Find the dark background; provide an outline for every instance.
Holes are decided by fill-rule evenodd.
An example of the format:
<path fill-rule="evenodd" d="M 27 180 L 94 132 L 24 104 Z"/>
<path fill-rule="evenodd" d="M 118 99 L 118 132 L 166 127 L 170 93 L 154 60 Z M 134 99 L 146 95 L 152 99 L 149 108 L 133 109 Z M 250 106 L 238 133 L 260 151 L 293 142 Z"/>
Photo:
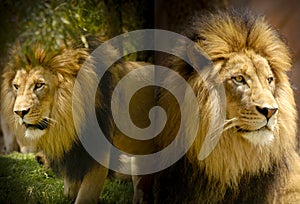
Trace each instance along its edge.
<path fill-rule="evenodd" d="M 109 39 L 122 33 L 138 29 L 153 28 L 159 28 L 178 32 L 187 19 L 195 13 L 206 9 L 211 10 L 229 8 L 249 8 L 256 13 L 265 15 L 267 19 L 285 38 L 291 50 L 293 61 L 293 69 L 290 74 L 291 81 L 294 88 L 296 100 L 299 108 L 300 100 L 300 68 L 300 42 L 298 39 L 300 35 L 300 28 L 299 24 L 300 20 L 300 2 L 296 0 L 185 0 L 94 0 L 82 1 L 78 0 L 52 1 L 28 0 L 17 0 L 13 1 L 7 0 L 1 0 L 0 5 L 0 69 L 2 69 L 7 61 L 7 54 L 9 49 L 16 39 L 25 39 L 25 43 L 30 43 L 38 41 L 54 49 L 62 43 L 67 44 L 72 40 L 85 36 L 89 34 L 102 36 L 104 40 Z M 144 54 L 137 54 L 130 57 L 133 60 L 149 60 L 149 57 Z"/>

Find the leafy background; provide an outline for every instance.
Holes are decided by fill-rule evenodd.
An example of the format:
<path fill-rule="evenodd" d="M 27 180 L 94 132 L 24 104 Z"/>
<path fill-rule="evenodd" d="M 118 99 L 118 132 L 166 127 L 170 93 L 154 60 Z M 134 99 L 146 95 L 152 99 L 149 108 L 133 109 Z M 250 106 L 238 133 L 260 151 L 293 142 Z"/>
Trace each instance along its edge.
<path fill-rule="evenodd" d="M 70 42 L 81 40 L 84 43 L 87 35 L 92 35 L 98 36 L 104 40 L 109 39 L 122 33 L 134 30 L 146 28 L 151 28 L 153 24 L 153 5 L 152 1 L 142 0 L 92 0 L 85 1 L 81 0 L 56 0 L 52 1 L 30 0 L 1 0 L 0 5 L 0 72 L 7 61 L 9 50 L 16 41 L 20 41 L 25 44 L 29 45 L 38 42 L 49 49 L 55 50 L 62 46 L 70 46 Z M 0 155 L 0 203 L 73 203 L 63 196 L 63 184 L 62 179 L 57 177 L 50 169 L 45 168 L 37 163 L 33 155 L 15 153 L 8 155 Z M 107 179 L 101 195 L 101 203 L 132 203 L 132 184 L 129 179 L 125 181 L 115 178 Z M 145 60 L 147 56 L 143 53 L 130 55 L 130 59 L 135 60 Z"/>
<path fill-rule="evenodd" d="M 16 0 L 14 1 L 6 0 L 0 2 L 0 58 L 3 66 L 7 57 L 7 52 L 16 39 L 22 39 L 25 43 L 30 44 L 34 42 L 39 42 L 51 49 L 56 49 L 63 44 L 68 45 L 70 41 L 80 39 L 84 40 L 86 35 L 95 35 L 103 37 L 103 39 L 109 39 L 120 34 L 128 31 L 153 27 L 153 2 L 145 0 L 90 0 L 86 1 L 80 0 L 57 0 L 51 1 L 29 0 Z"/>

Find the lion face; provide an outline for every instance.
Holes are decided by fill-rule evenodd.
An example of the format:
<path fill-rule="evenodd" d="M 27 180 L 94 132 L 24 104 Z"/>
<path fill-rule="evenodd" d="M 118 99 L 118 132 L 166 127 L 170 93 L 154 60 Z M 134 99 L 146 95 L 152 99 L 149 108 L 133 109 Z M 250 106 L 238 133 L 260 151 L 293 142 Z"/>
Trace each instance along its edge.
<path fill-rule="evenodd" d="M 24 135 L 28 138 L 33 139 L 36 146 L 47 154 L 49 158 L 61 158 L 65 152 L 69 150 L 74 142 L 78 140 L 73 121 L 76 120 L 80 125 L 84 123 L 86 115 L 82 107 L 84 98 L 80 93 L 74 97 L 73 92 L 77 74 L 80 69 L 85 81 L 83 86 L 78 87 L 78 91 L 83 92 L 89 95 L 93 94 L 91 87 L 97 87 L 97 75 L 90 68 L 90 63 L 82 67 L 82 63 L 86 60 L 89 55 L 85 49 L 68 49 L 63 47 L 58 50 L 53 50 L 46 48 L 39 44 L 21 46 L 17 43 L 12 48 L 10 58 L 3 71 L 1 89 L 1 112 L 10 127 L 14 132 L 18 131 L 20 136 Z"/>
<path fill-rule="evenodd" d="M 265 145 L 270 143 L 273 139 L 273 132 L 277 124 L 277 115 L 278 105 L 274 96 L 275 88 L 275 77 L 266 59 L 257 54 L 249 52 L 244 54 L 238 54 L 229 59 L 226 64 L 225 67 L 221 73 L 225 80 L 225 86 L 227 101 L 227 119 L 232 120 L 235 125 L 236 130 L 238 134 L 237 135 L 244 138 L 254 145 Z"/>
<path fill-rule="evenodd" d="M 53 75 L 50 71 L 43 68 L 30 69 L 32 70 L 27 71 L 23 69 L 17 71 L 11 85 L 14 91 L 15 95 L 15 102 L 13 108 L 15 118 L 19 124 L 25 126 L 25 136 L 33 139 L 37 139 L 46 133 L 48 128 L 50 124 L 50 117 L 55 85 L 57 83 Z"/>

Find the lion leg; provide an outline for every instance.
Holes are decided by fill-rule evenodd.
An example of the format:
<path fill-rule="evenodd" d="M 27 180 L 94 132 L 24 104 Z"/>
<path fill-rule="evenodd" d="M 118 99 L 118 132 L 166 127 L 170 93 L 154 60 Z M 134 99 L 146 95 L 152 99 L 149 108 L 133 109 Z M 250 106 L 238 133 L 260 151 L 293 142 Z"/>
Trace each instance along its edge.
<path fill-rule="evenodd" d="M 8 154 L 14 151 L 18 151 L 19 149 L 19 148 L 16 137 L 13 133 L 8 126 L 8 125 L 5 120 L 1 116 L 1 126 L 3 134 L 4 144 L 4 150 L 6 154 Z"/>
<path fill-rule="evenodd" d="M 80 187 L 75 203 L 76 204 L 97 203 L 100 196 L 103 185 L 106 178 L 108 174 L 108 169 L 102 166 L 102 165 L 98 165 L 85 175 L 81 184 Z"/>
<path fill-rule="evenodd" d="M 150 175 L 138 176 L 132 176 L 133 185 L 134 187 L 134 191 L 133 204 L 148 204 L 153 203 L 153 194 L 152 190 L 153 182 L 153 175 L 149 174 Z"/>
<path fill-rule="evenodd" d="M 44 168 L 50 168 L 50 165 L 48 159 L 47 160 L 46 156 L 43 151 L 40 151 L 36 153 L 35 156 L 36 161 L 40 164 L 44 166 Z"/>
<path fill-rule="evenodd" d="M 79 181 L 72 181 L 66 177 L 64 179 L 64 195 L 69 199 L 75 200 L 73 199 L 75 199 L 78 193 L 80 186 L 81 182 Z"/>
<path fill-rule="evenodd" d="M 20 152 L 23 153 L 34 153 L 36 152 L 36 148 L 34 143 L 35 142 L 30 139 L 26 138 L 25 138 L 22 136 L 20 136 L 16 135 L 16 137 L 17 143 L 20 149 Z"/>

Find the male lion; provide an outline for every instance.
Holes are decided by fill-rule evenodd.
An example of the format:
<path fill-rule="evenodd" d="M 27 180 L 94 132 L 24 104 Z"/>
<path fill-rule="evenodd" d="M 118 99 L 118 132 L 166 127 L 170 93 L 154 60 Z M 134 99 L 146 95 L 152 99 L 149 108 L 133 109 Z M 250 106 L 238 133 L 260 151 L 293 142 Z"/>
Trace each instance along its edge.
<path fill-rule="evenodd" d="M 80 141 L 73 120 L 80 121 L 80 128 L 85 128 L 89 112 L 83 112 L 85 104 L 84 98 L 93 95 L 91 87 L 99 87 L 95 99 L 97 118 L 104 134 L 113 143 L 120 148 L 127 150 L 134 154 L 138 151 L 136 147 L 142 146 L 131 141 L 125 144 L 121 135 L 114 125 L 111 114 L 111 97 L 113 89 L 121 78 L 128 72 L 146 64 L 135 62 L 118 62 L 106 72 L 98 86 L 97 81 L 97 75 L 93 67 L 93 63 L 87 50 L 82 48 L 63 48 L 57 51 L 50 51 L 38 44 L 30 46 L 16 46 L 11 54 L 11 58 L 3 73 L 2 94 L 2 112 L 11 129 L 15 132 L 21 132 L 25 138 L 29 138 L 36 144 L 37 148 L 43 150 L 52 169 L 64 177 L 64 194 L 70 198 L 75 199 L 75 203 L 94 203 L 98 201 L 103 184 L 109 170 L 101 165 L 89 155 Z M 149 107 L 146 101 L 136 99 L 131 105 L 142 111 L 144 107 Z M 141 127 L 148 123 L 148 119 L 139 118 L 139 114 L 133 113 L 133 118 Z M 77 87 L 77 92 L 72 91 L 79 71 L 83 80 Z M 151 95 L 151 90 L 140 93 L 143 99 Z M 106 52 L 113 54 L 117 51 L 113 49 Z M 87 58 L 91 59 L 83 64 Z"/>
<path fill-rule="evenodd" d="M 156 176 L 155 183 L 155 203 L 300 203 L 300 159 L 295 149 L 297 128 L 296 123 L 296 108 L 292 89 L 287 74 L 291 67 L 291 61 L 288 49 L 275 30 L 260 16 L 255 16 L 248 12 L 241 14 L 237 12 L 219 12 L 194 18 L 192 23 L 184 34 L 196 42 L 195 46 L 184 51 L 194 65 L 198 63 L 195 53 L 197 51 L 202 53 L 212 61 L 212 65 L 200 76 L 194 69 L 181 59 L 171 56 L 165 61 L 164 65 L 178 72 L 189 82 L 198 100 L 200 118 L 199 127 L 195 141 L 184 158 L 168 169 Z M 161 90 L 159 100 L 159 104 L 173 113 L 173 124 L 164 131 L 160 144 L 162 148 L 168 145 L 175 135 L 181 122 L 178 107 L 172 100 L 171 93 Z M 215 147 L 209 155 L 199 155 L 206 136 L 210 142 L 221 136 Z M 221 83 L 224 87 L 225 95 L 224 99 L 211 95 Z M 226 112 L 225 124 L 218 125 L 222 117 L 222 100 L 226 100 Z M 222 128 L 221 135 L 208 134 L 209 127 Z M 188 124 L 192 124 L 195 121 L 183 121 L 186 126 L 186 134 L 190 132 Z M 190 112 L 186 115 L 193 115 L 196 110 L 185 110 Z M 165 83 L 170 83 L 175 79 L 167 78 Z M 185 144 L 177 144 L 179 148 Z M 178 84 L 178 90 L 182 84 Z"/>

